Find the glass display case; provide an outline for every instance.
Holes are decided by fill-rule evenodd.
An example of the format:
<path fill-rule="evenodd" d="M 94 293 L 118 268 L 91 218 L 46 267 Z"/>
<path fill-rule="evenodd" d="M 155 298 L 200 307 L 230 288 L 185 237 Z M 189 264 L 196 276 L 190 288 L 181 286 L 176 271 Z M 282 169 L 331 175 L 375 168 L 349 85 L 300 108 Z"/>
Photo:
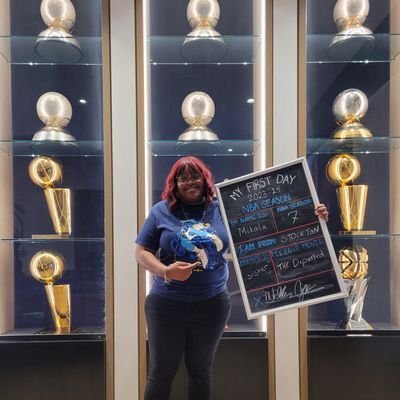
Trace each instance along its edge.
<path fill-rule="evenodd" d="M 104 340 L 105 329 L 105 211 L 103 107 L 102 1 L 52 1 L 33 2 L 26 0 L 1 1 L 0 76 L 2 91 L 0 103 L 0 177 L 2 184 L 0 192 L 0 338 L 18 338 L 22 340 L 32 340 L 39 335 L 47 341 L 64 336 Z"/>
<path fill-rule="evenodd" d="M 266 167 L 271 150 L 267 143 L 267 134 L 270 115 L 267 102 L 268 93 L 267 82 L 271 70 L 266 61 L 268 47 L 266 34 L 267 30 L 267 2 L 259 0 L 227 0 L 195 2 L 176 0 L 166 2 L 162 0 L 141 1 L 143 16 L 143 75 L 143 114 L 142 125 L 139 129 L 143 131 L 141 162 L 146 204 L 142 205 L 142 221 L 152 205 L 160 200 L 167 172 L 177 158 L 183 155 L 194 155 L 200 157 L 213 171 L 216 182 L 242 175 Z M 265 320 L 247 321 L 232 263 L 230 263 L 229 290 L 232 298 L 233 308 L 226 335 L 245 334 L 265 335 Z M 192 96 L 197 96 L 214 110 L 207 123 L 189 125 L 184 104 Z M 148 276 L 147 289 L 152 284 Z"/>
<path fill-rule="evenodd" d="M 299 99 L 301 152 L 307 157 L 320 199 L 327 204 L 330 211 L 328 226 L 348 293 L 347 298 L 310 307 L 304 329 L 307 337 L 307 387 L 309 400 L 348 398 L 356 399 L 397 398 L 400 390 L 397 375 L 392 372 L 398 370 L 400 330 L 399 297 L 400 286 L 398 261 L 400 232 L 397 203 L 399 196 L 399 85 L 400 68 L 399 59 L 400 5 L 399 0 L 331 0 L 325 1 L 305 0 L 300 2 L 300 95 Z"/>
<path fill-rule="evenodd" d="M 349 334 L 398 335 L 400 331 L 399 296 L 400 287 L 398 258 L 400 229 L 396 204 L 399 193 L 398 175 L 399 157 L 399 129 L 398 108 L 399 104 L 400 2 L 392 0 L 326 1 L 323 6 L 317 0 L 303 1 L 306 23 L 304 29 L 305 72 L 304 95 L 304 110 L 306 117 L 303 124 L 304 148 L 321 200 L 327 204 L 330 210 L 329 228 L 349 294 L 347 299 L 309 307 L 309 334 L 345 335 Z"/>

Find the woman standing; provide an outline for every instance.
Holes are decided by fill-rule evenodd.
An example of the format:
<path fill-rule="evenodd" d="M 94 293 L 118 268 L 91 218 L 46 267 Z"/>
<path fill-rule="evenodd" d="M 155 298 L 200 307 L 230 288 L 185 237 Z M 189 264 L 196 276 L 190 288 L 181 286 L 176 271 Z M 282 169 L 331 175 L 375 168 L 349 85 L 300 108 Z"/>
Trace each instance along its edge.
<path fill-rule="evenodd" d="M 229 247 L 228 238 L 221 216 L 218 203 L 215 199 L 215 189 L 212 174 L 202 161 L 195 157 L 189 156 L 177 160 L 168 174 L 161 201 L 153 206 L 137 238 L 136 261 L 154 275 L 153 284 L 145 303 L 145 311 L 148 329 L 149 357 L 148 379 L 145 392 L 145 400 L 168 400 L 173 379 L 183 355 L 188 376 L 188 400 L 211 400 L 212 366 L 216 350 L 229 316 L 231 306 L 227 289 L 228 269 L 226 255 Z M 324 205 L 319 205 L 315 213 L 326 220 L 328 213 Z"/>

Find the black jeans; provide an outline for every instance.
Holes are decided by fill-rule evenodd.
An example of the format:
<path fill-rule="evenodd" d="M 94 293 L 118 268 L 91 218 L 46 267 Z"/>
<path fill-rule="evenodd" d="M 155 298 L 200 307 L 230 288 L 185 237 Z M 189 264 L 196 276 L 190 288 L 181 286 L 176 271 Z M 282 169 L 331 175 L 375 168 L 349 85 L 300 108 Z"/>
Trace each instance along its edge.
<path fill-rule="evenodd" d="M 144 400 L 169 400 L 171 385 L 183 355 L 188 376 L 188 400 L 211 400 L 212 366 L 216 350 L 229 316 L 231 307 L 228 293 L 224 292 L 214 297 L 203 301 L 185 302 L 172 300 L 155 294 L 149 294 L 146 299 L 145 308 L 148 330 L 149 354 L 150 352 L 148 378 Z"/>

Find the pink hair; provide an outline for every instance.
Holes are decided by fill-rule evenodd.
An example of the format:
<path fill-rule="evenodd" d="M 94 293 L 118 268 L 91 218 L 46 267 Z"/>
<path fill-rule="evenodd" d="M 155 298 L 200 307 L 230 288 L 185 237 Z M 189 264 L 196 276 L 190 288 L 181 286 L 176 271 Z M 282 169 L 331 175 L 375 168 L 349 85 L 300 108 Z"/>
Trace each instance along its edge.
<path fill-rule="evenodd" d="M 213 201 L 216 195 L 215 190 L 214 181 L 212 173 L 206 165 L 199 158 L 192 156 L 187 156 L 179 159 L 174 163 L 166 179 L 165 186 L 162 195 L 162 199 L 167 201 L 170 210 L 175 210 L 177 205 L 178 199 L 176 195 L 178 191 L 177 186 L 177 177 L 188 168 L 190 172 L 202 175 L 204 182 L 204 191 L 206 207 Z"/>

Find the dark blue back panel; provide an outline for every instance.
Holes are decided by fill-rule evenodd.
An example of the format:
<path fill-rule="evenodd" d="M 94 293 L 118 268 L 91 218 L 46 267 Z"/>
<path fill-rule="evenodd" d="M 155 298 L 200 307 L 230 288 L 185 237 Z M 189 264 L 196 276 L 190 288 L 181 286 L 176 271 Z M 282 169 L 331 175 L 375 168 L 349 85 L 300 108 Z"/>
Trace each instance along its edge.
<path fill-rule="evenodd" d="M 104 327 L 104 208 L 103 155 L 92 157 L 56 157 L 63 167 L 63 180 L 59 187 L 72 189 L 72 238 L 84 238 L 89 241 L 54 241 L 40 244 L 19 242 L 14 245 L 15 266 L 15 328 L 51 328 L 52 322 L 43 286 L 31 277 L 29 271 L 29 262 L 34 253 L 41 250 L 55 250 L 63 255 L 66 265 L 65 275 L 55 284 L 71 284 L 72 322 L 73 328 Z M 71 103 L 73 111 L 72 120 L 66 129 L 79 141 L 103 141 L 102 104 L 102 67 L 94 65 L 25 65 L 12 65 L 12 116 L 14 140 L 29 140 L 43 125 L 36 113 L 36 101 L 45 92 L 54 91 L 62 93 Z M 31 181 L 28 175 L 28 167 L 31 157 L 14 157 L 14 237 L 19 238 L 29 238 L 35 234 L 54 234 L 43 191 Z M 11 5 L 11 28 L 14 36 L 35 36 L 46 28 L 40 16 L 40 1 L 22 0 L 12 0 Z M 77 16 L 73 34 L 77 36 L 101 36 L 102 0 L 75 0 L 74 4 Z"/>
<path fill-rule="evenodd" d="M 369 102 L 368 112 L 361 122 L 370 129 L 375 137 L 390 136 L 389 128 L 390 70 L 390 62 L 370 63 L 337 63 L 307 65 L 307 137 L 312 138 L 330 138 L 337 126 L 332 111 L 332 105 L 336 96 L 345 89 L 354 88 L 362 90 L 368 98 Z M 372 322 L 390 322 L 390 277 L 389 240 L 354 241 L 350 238 L 335 241 L 334 245 L 337 251 L 346 246 L 359 243 L 369 251 L 369 275 L 371 279 L 365 300 L 364 311 L 365 318 Z M 389 153 L 383 154 L 356 154 L 361 166 L 361 174 L 354 184 L 365 184 L 369 187 L 364 229 L 375 230 L 379 233 L 389 233 L 389 207 L 385 206 L 389 195 Z M 336 234 L 343 229 L 340 219 L 340 211 L 336 197 L 336 187 L 327 180 L 325 172 L 327 163 L 334 154 L 326 155 L 314 155 L 309 156 L 309 162 L 320 199 L 328 205 L 331 216 L 328 226 L 331 234 Z M 337 34 L 337 29 L 333 19 L 333 10 L 337 0 L 327 0 L 322 2 L 317 0 L 307 0 L 307 30 L 309 34 Z M 370 0 L 370 11 L 364 25 L 376 33 L 391 32 L 388 19 L 390 2 L 386 0 Z M 344 304 L 342 300 L 310 307 L 310 318 L 317 321 L 324 320 L 339 321 L 344 315 Z"/>

